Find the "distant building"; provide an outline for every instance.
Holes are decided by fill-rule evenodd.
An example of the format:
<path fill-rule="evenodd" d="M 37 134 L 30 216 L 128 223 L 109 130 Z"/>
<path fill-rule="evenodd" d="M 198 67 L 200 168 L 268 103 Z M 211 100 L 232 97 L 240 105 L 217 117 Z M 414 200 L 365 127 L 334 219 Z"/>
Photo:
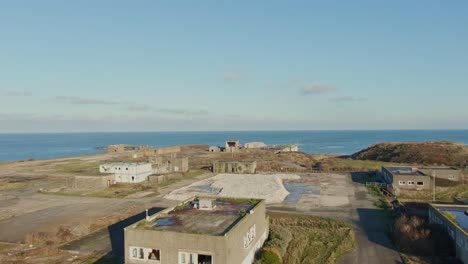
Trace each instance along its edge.
<path fill-rule="evenodd" d="M 382 167 L 382 174 L 384 179 L 388 184 L 392 184 L 394 188 L 405 189 L 415 189 L 419 190 L 430 189 L 432 188 L 433 180 L 433 175 L 436 179 L 444 179 L 454 181 L 459 181 L 462 176 L 461 171 L 452 168 L 446 167 L 419 167 L 401 166 L 399 167 L 389 166 L 387 167 Z"/>
<path fill-rule="evenodd" d="M 216 161 L 214 162 L 213 163 L 213 172 L 216 173 L 228 173 L 247 174 L 252 174 L 256 172 L 256 168 L 257 164 L 256 161 Z"/>
<path fill-rule="evenodd" d="M 210 146 L 208 151 L 211 152 L 216 152 L 214 153 L 221 152 L 221 148 L 217 146 Z"/>
<path fill-rule="evenodd" d="M 99 169 L 101 173 L 107 173 L 114 174 L 115 180 L 116 182 L 131 183 L 135 183 L 142 182 L 147 180 L 149 175 L 153 174 L 151 163 L 147 162 L 117 162 L 111 163 L 101 164 Z"/>
<path fill-rule="evenodd" d="M 235 152 L 239 151 L 240 145 L 240 144 L 239 140 L 226 140 L 225 143 L 225 152 Z"/>
<path fill-rule="evenodd" d="M 131 264 L 146 263 L 194 264 L 251 264 L 254 260 L 255 255 L 267 238 L 269 229 L 264 200 L 258 200 L 234 198 L 220 198 L 203 197 L 188 200 L 175 207 L 169 208 L 151 216 L 124 229 L 125 249 L 125 263 Z"/>
<path fill-rule="evenodd" d="M 258 149 L 267 148 L 268 146 L 263 142 L 249 142 L 244 144 L 244 148 L 251 149 Z"/>
<path fill-rule="evenodd" d="M 114 145 L 110 145 L 106 147 L 108 153 L 121 153 L 135 151 L 139 150 L 139 148 L 140 147 L 131 145 L 123 144 L 116 144 Z"/>
<path fill-rule="evenodd" d="M 442 225 L 449 235 L 454 243 L 455 247 L 456 257 L 464 263 L 468 263 L 468 205 L 449 205 L 433 204 L 429 206 L 429 222 L 437 224 Z"/>
<path fill-rule="evenodd" d="M 154 156 L 150 158 L 151 164 L 152 162 L 153 172 L 155 174 L 161 174 L 177 172 L 187 172 L 189 169 L 189 161 L 188 157 L 178 157 L 174 152 L 174 154 L 162 156 Z"/>

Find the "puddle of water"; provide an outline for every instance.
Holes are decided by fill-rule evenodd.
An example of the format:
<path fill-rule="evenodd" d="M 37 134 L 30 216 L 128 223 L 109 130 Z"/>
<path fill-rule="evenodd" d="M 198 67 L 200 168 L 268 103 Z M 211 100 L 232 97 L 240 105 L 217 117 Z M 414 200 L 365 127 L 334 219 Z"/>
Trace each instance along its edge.
<path fill-rule="evenodd" d="M 200 185 L 195 187 L 199 190 L 199 191 L 208 193 L 212 194 L 216 194 L 220 192 L 220 188 L 214 188 L 207 184 L 208 185 Z"/>
<path fill-rule="evenodd" d="M 155 226 L 168 226 L 175 225 L 175 223 L 174 219 L 170 218 L 160 218 L 162 219 L 157 219 L 155 222 Z"/>
<path fill-rule="evenodd" d="M 446 211 L 451 213 L 456 216 L 456 220 L 463 229 L 468 229 L 468 215 L 465 214 L 463 209 L 453 208 L 445 207 L 441 207 L 443 208 L 438 208 L 442 211 Z"/>
<path fill-rule="evenodd" d="M 288 191 L 290 194 L 285 198 L 285 202 L 290 203 L 298 203 L 303 194 L 309 194 L 320 195 L 320 187 L 311 186 L 303 183 L 290 183 L 284 182 L 284 186 Z"/>

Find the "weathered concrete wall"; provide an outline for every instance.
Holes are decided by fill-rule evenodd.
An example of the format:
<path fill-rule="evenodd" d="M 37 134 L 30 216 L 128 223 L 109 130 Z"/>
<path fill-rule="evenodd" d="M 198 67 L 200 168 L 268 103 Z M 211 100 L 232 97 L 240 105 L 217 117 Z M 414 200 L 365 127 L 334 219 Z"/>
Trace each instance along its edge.
<path fill-rule="evenodd" d="M 151 175 L 148 177 L 149 181 L 149 182 L 154 183 L 162 183 L 169 180 L 174 179 L 179 179 L 183 178 L 183 174 L 179 173 L 175 174 L 171 174 L 157 175 Z"/>
<path fill-rule="evenodd" d="M 240 144 L 239 140 L 226 140 L 225 143 L 225 152 L 235 152 L 239 151 L 240 145 Z"/>
<path fill-rule="evenodd" d="M 393 178 L 393 183 L 394 187 L 397 187 L 401 189 L 420 189 L 424 190 L 431 189 L 432 187 L 432 181 L 431 177 L 427 176 L 422 176 L 402 175 L 394 175 Z M 418 185 L 418 181 L 423 183 L 423 185 Z M 400 182 L 404 183 L 405 184 L 400 184 Z"/>
<path fill-rule="evenodd" d="M 259 250 L 268 236 L 269 225 L 266 213 L 265 201 L 261 201 L 252 211 L 252 214 L 248 214 L 238 222 L 236 226 L 226 234 L 227 240 L 226 246 L 231 250 L 227 250 L 227 261 L 224 263 L 231 264 L 236 264 L 240 263 L 245 264 L 249 264 L 253 262 L 255 256 L 255 252 Z M 255 230 L 255 237 L 249 242 L 247 247 L 244 246 L 244 239 L 248 239 L 248 234 L 253 227 Z"/>
<path fill-rule="evenodd" d="M 66 183 L 66 187 L 68 188 L 75 189 L 96 189 L 103 188 L 108 186 L 108 181 L 112 184 L 114 180 L 114 175 L 105 175 L 101 176 L 75 176 L 67 177 Z"/>
<path fill-rule="evenodd" d="M 179 252 L 188 252 L 200 254 L 212 255 L 212 263 L 221 264 L 240 264 L 252 263 L 255 252 L 261 247 L 268 235 L 268 219 L 266 216 L 265 204 L 263 200 L 253 209 L 252 214 L 247 214 L 224 236 L 215 236 L 200 234 L 195 234 L 166 231 L 159 231 L 134 228 L 130 226 L 124 229 L 125 243 L 125 263 L 153 263 L 145 256 L 145 260 L 131 259 L 132 247 L 136 247 L 160 250 L 160 254 L 161 258 L 160 263 L 179 263 Z M 247 247 L 244 246 L 244 240 L 254 226 L 256 235 L 249 242 Z"/>
<path fill-rule="evenodd" d="M 176 172 L 187 172 L 189 169 L 189 162 L 188 157 L 174 157 L 176 158 L 169 156 L 157 156 L 159 157 L 154 157 L 150 158 L 151 163 L 152 161 L 153 167 L 153 173 L 156 174 L 160 174 Z"/>
<path fill-rule="evenodd" d="M 420 171 L 427 175 L 431 175 L 432 176 L 434 172 L 434 176 L 435 174 L 437 180 L 437 178 L 441 178 L 453 181 L 460 181 L 462 178 L 462 172 L 459 170 L 449 169 L 451 168 L 445 169 L 447 170 L 441 169 L 437 169 L 433 170 L 429 168 L 422 168 L 418 170 Z"/>
<path fill-rule="evenodd" d="M 457 258 L 461 260 L 464 263 L 468 263 L 468 236 L 466 232 L 461 228 L 457 225 L 453 223 L 449 220 L 438 210 L 432 205 L 429 208 L 429 217 L 430 223 L 433 223 L 441 225 L 445 228 L 448 234 L 454 242 L 455 246 L 456 254 Z M 445 207 L 451 207 L 451 205 L 439 205 Z M 466 210 L 468 210 L 468 206 L 466 206 Z M 457 205 L 456 207 L 461 207 Z"/>
<path fill-rule="evenodd" d="M 250 173 L 255 173 L 256 171 L 256 165 L 257 167 L 256 161 L 215 161 L 213 164 L 213 172 L 216 173 L 237 173 L 241 174 Z"/>

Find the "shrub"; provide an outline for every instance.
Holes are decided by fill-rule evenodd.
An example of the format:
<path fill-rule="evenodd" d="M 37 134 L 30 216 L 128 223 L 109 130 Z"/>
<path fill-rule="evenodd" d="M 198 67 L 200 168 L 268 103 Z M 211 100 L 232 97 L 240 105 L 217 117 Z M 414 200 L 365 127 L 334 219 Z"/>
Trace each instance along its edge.
<path fill-rule="evenodd" d="M 265 264 L 282 264 L 280 256 L 276 253 L 270 250 L 262 250 L 258 258 L 258 263 Z"/>

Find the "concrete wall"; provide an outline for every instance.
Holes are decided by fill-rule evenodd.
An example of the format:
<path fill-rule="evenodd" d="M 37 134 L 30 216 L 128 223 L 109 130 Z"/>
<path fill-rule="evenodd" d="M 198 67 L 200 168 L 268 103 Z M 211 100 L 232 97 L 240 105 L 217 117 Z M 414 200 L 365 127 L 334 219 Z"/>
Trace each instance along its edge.
<path fill-rule="evenodd" d="M 249 264 L 253 262 L 256 253 L 262 246 L 268 236 L 269 228 L 269 220 L 266 213 L 265 201 L 261 201 L 252 211 L 254 212 L 245 216 L 235 227 L 226 234 L 227 240 L 227 246 L 230 250 L 227 251 L 227 261 L 224 263 L 231 264 L 236 264 L 240 263 L 245 264 Z M 249 243 L 247 248 L 244 247 L 244 240 L 252 227 L 255 227 L 255 236 L 251 242 Z"/>
<path fill-rule="evenodd" d="M 268 219 L 266 216 L 265 202 L 261 201 L 253 210 L 253 213 L 245 216 L 224 236 L 214 236 L 199 234 L 194 234 L 166 231 L 158 231 L 133 228 L 134 224 L 124 229 L 125 243 L 125 263 L 131 264 L 146 263 L 176 264 L 179 263 L 179 252 L 186 252 L 211 255 L 213 264 L 241 264 L 251 263 L 256 252 L 263 244 L 268 235 Z M 148 260 L 145 254 L 145 259 L 141 260 L 131 258 L 131 251 L 133 247 L 137 247 L 160 250 L 160 254 L 161 258 L 160 262 Z M 255 226 L 256 234 L 246 249 L 244 246 L 244 239 L 253 226 Z"/>
<path fill-rule="evenodd" d="M 166 174 L 164 175 L 152 175 L 148 176 L 148 178 L 149 182 L 154 183 L 162 183 L 169 180 L 174 179 L 178 179 L 183 178 L 183 175 L 181 174 Z"/>
<path fill-rule="evenodd" d="M 457 225 L 453 223 L 444 216 L 443 216 L 441 212 L 434 207 L 432 204 L 429 208 L 429 217 L 430 223 L 434 223 L 442 225 L 446 230 L 449 235 L 453 241 L 455 245 L 455 249 L 457 258 L 461 260 L 464 263 L 468 263 L 468 236 L 466 232 Z M 440 205 L 446 207 L 450 207 L 450 205 Z M 466 206 L 466 210 L 468 210 L 468 206 Z"/>
<path fill-rule="evenodd" d="M 176 157 L 174 158 L 170 156 L 160 156 L 158 157 L 154 157 L 150 159 L 153 165 L 153 173 L 156 174 L 160 174 L 176 172 L 187 172 L 189 169 L 189 164 L 188 157 Z"/>
<path fill-rule="evenodd" d="M 393 186 L 402 189 L 418 189 L 423 190 L 432 189 L 432 181 L 431 177 L 427 176 L 423 176 L 401 175 L 394 175 L 393 178 Z M 422 183 L 424 185 L 418 185 L 418 183 Z"/>
<path fill-rule="evenodd" d="M 420 171 L 427 175 L 434 175 L 431 173 L 434 173 L 436 177 L 436 179 L 439 178 L 441 178 L 453 181 L 458 181 L 462 180 L 462 172 L 459 170 L 449 169 L 451 168 L 445 169 L 447 170 L 441 169 L 436 169 L 432 170 L 429 168 L 421 168 Z"/>
<path fill-rule="evenodd" d="M 212 146 L 210 147 L 209 148 L 209 152 L 213 152 L 218 153 L 216 152 L 221 152 L 221 148 L 216 146 Z"/>
<path fill-rule="evenodd" d="M 256 161 L 215 161 L 213 164 L 213 172 L 216 173 L 238 173 L 242 174 L 247 173 L 255 173 L 256 171 Z"/>
<path fill-rule="evenodd" d="M 94 189 L 103 188 L 108 186 L 108 180 L 112 184 L 114 180 L 114 175 L 105 175 L 101 176 L 75 176 L 67 177 L 66 182 L 67 189 L 68 188 L 77 189 Z"/>

